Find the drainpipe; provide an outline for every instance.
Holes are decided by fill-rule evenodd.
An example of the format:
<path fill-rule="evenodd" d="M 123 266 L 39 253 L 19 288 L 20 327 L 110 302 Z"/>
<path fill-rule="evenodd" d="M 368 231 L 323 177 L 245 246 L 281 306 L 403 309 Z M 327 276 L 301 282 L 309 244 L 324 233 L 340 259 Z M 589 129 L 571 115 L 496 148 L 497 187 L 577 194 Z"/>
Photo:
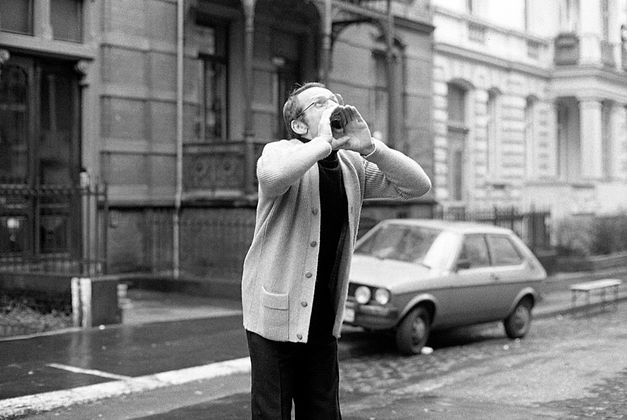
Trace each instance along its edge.
<path fill-rule="evenodd" d="M 173 218 L 173 275 L 175 279 L 179 279 L 180 273 L 180 218 L 183 184 L 183 91 L 184 37 L 184 0 L 177 0 L 177 68 L 176 125 L 176 181 L 175 198 Z"/>
<path fill-rule="evenodd" d="M 244 47 L 244 81 L 243 85 L 245 105 L 245 112 L 244 119 L 245 123 L 244 132 L 245 147 L 244 188 L 244 192 L 248 196 L 254 193 L 254 145 L 253 141 L 254 137 L 252 106 L 253 94 L 252 96 L 253 76 L 253 54 L 254 32 L 254 12 L 256 0 L 243 0 L 243 4 L 245 20 Z"/>
<path fill-rule="evenodd" d="M 331 56 L 332 21 L 332 7 L 331 0 L 325 0 L 322 33 L 322 50 L 320 78 L 324 84 L 328 84 L 329 79 Z"/>
<path fill-rule="evenodd" d="M 395 60 L 393 48 L 394 46 L 394 19 L 391 7 L 391 0 L 387 0 L 387 4 L 386 37 L 386 53 L 387 75 L 388 105 L 388 145 L 399 147 L 398 129 L 397 125 L 399 120 L 397 103 L 398 93 L 396 88 L 395 65 Z"/>

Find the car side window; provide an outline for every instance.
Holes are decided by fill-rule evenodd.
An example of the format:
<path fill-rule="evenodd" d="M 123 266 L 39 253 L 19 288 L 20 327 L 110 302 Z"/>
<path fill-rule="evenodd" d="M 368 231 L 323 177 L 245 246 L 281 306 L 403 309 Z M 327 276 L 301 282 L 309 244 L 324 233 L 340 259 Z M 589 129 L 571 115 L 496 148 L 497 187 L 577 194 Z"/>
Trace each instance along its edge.
<path fill-rule="evenodd" d="M 499 235 L 488 235 L 487 240 L 488 240 L 489 248 L 492 258 L 492 265 L 496 266 L 513 265 L 517 265 L 523 263 L 523 258 L 512 241 L 505 236 Z"/>
<path fill-rule="evenodd" d="M 490 264 L 488 249 L 483 235 L 467 235 L 464 239 L 461 252 L 458 261 L 459 262 L 463 261 L 468 263 L 470 268 L 475 268 L 489 266 Z"/>

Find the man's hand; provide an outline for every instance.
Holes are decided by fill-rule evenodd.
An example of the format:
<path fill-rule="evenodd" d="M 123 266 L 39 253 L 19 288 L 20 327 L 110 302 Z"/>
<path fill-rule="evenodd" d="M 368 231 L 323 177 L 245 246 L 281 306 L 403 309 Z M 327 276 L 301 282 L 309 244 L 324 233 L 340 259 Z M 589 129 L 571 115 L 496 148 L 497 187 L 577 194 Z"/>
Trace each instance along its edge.
<path fill-rule="evenodd" d="M 334 109 L 335 108 L 327 108 L 322 112 L 319 123 L 318 128 L 318 137 L 323 139 L 329 143 L 332 147 L 332 150 L 337 150 L 343 146 L 343 145 L 351 139 L 347 136 L 340 135 L 335 138 L 333 131 L 330 124 L 330 117 Z"/>
<path fill-rule="evenodd" d="M 332 129 L 333 135 L 340 138 L 337 139 L 337 148 L 355 151 L 363 155 L 371 153 L 374 149 L 374 145 L 368 125 L 354 106 L 348 105 L 342 109 L 341 117 L 343 121 L 344 129 Z"/>

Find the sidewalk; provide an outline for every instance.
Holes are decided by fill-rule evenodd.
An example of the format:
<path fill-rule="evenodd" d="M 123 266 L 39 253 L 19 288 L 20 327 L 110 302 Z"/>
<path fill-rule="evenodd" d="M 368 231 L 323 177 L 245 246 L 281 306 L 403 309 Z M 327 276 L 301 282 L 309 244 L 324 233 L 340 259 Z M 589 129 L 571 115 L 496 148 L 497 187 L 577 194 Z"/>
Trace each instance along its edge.
<path fill-rule="evenodd" d="M 189 383 L 200 380 L 209 380 L 236 374 L 246 374 L 250 368 L 244 335 L 241 325 L 241 305 L 239 301 L 135 289 L 130 289 L 121 303 L 123 308 L 123 325 L 71 331 L 0 341 L 0 367 L 4 371 L 0 383 L 0 418 L 36 412 L 45 412 L 61 407 Z M 535 319 L 582 311 L 590 311 L 601 306 L 598 294 L 591 297 L 591 305 L 587 306 L 581 301 L 572 306 L 569 285 L 601 278 L 619 278 L 624 281 L 620 287 L 619 301 L 627 300 L 627 269 L 619 272 L 558 274 L 549 278 L 542 287 L 541 296 L 533 311 Z M 348 327 L 346 337 L 339 343 L 340 358 L 346 359 L 360 346 L 359 340 L 351 341 Z M 31 383 L 40 383 L 34 388 Z"/>
<path fill-rule="evenodd" d="M 214 298 L 167 292 L 162 292 L 140 289 L 128 289 L 127 298 L 120 301 L 123 309 L 123 324 L 130 325 L 170 321 L 217 317 L 241 314 L 241 302 L 237 300 Z M 572 284 L 604 278 L 618 278 L 624 280 L 619 289 L 619 300 L 627 300 L 627 269 L 593 273 L 589 272 L 559 273 L 548 278 L 539 290 L 540 298 L 533 310 L 533 314 L 535 318 L 547 317 L 569 313 L 573 311 L 583 311 L 587 309 L 580 298 L 577 303 L 573 308 L 569 288 Z M 597 292 L 593 292 L 590 306 L 594 307 L 599 306 L 601 302 Z M 606 299 L 611 301 L 614 296 L 608 295 Z"/>

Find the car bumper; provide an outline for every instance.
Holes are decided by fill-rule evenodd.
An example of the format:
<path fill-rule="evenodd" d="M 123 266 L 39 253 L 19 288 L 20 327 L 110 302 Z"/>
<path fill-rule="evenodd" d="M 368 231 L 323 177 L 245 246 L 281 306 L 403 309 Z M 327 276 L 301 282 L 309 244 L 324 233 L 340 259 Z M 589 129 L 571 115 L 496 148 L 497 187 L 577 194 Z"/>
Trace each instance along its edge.
<path fill-rule="evenodd" d="M 395 327 L 398 317 L 399 312 L 397 308 L 377 305 L 360 304 L 352 301 L 348 301 L 345 306 L 344 319 L 345 324 L 372 329 L 389 329 Z"/>

